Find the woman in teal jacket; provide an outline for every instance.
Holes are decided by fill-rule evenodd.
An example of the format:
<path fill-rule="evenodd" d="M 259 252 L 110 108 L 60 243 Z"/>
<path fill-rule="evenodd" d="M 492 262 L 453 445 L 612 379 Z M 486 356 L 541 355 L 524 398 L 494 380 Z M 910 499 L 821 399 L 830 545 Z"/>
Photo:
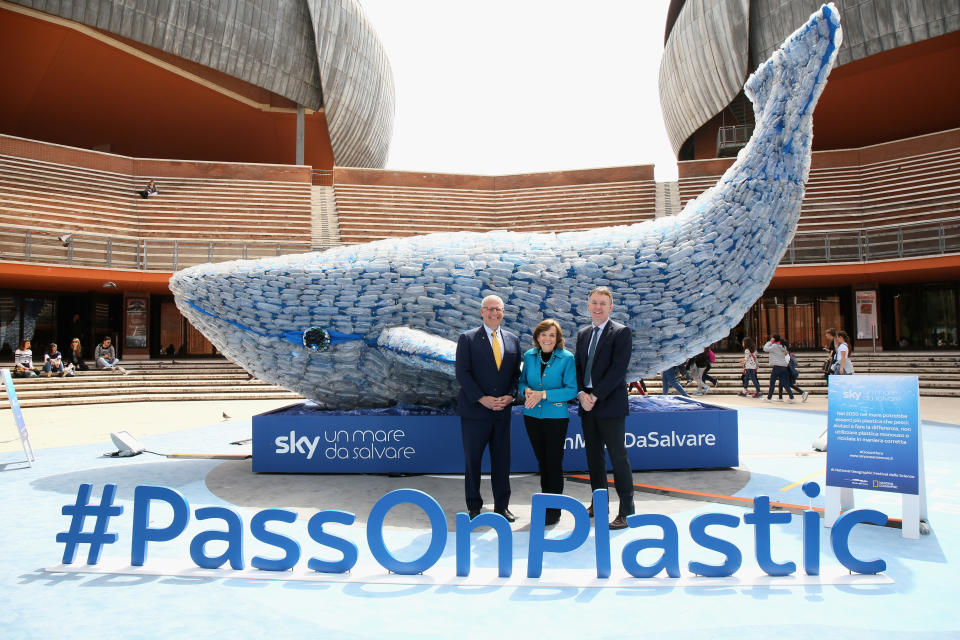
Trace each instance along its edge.
<path fill-rule="evenodd" d="M 533 333 L 534 347 L 524 353 L 522 370 L 519 381 L 519 391 L 525 398 L 524 419 L 526 430 L 537 459 L 540 471 L 541 492 L 562 494 L 564 481 L 562 463 L 569 418 L 567 403 L 577 395 L 575 362 L 573 353 L 564 349 L 564 341 L 561 327 L 555 320 L 545 319 L 536 326 Z M 557 524 L 560 517 L 560 509 L 548 509 L 545 515 L 547 525 Z"/>

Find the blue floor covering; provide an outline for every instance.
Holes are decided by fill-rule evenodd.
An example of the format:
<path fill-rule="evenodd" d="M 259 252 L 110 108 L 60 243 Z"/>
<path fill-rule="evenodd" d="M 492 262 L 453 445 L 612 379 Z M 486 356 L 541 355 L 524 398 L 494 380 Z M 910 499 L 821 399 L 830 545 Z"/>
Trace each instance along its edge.
<path fill-rule="evenodd" d="M 144 455 L 129 459 L 102 458 L 110 443 L 40 450 L 34 468 L 21 465 L 22 454 L 0 453 L 0 560 L 0 638 L 200 638 L 259 633 L 267 637 L 378 638 L 568 637 L 601 638 L 872 638 L 892 633 L 911 638 L 960 638 L 960 560 L 956 555 L 960 546 L 960 426 L 924 422 L 923 433 L 931 533 L 916 540 L 904 540 L 899 529 L 862 525 L 855 528 L 850 547 L 857 556 L 884 558 L 892 584 L 851 586 L 799 586 L 584 588 L 565 587 L 401 585 L 275 581 L 249 579 L 47 573 L 44 569 L 60 562 L 64 547 L 54 537 L 69 526 L 60 506 L 73 502 L 80 483 L 91 482 L 97 496 L 105 483 L 116 483 L 125 513 L 110 524 L 120 541 L 104 547 L 103 559 L 129 559 L 132 497 L 136 485 L 152 484 L 173 487 L 185 495 L 192 507 L 229 505 L 208 490 L 204 477 L 220 460 L 170 460 Z M 750 481 L 737 496 L 769 495 L 773 501 L 808 504 L 799 487 L 781 489 L 807 477 L 823 482 L 824 456 L 809 454 L 811 442 L 827 425 L 824 412 L 758 408 L 739 409 L 741 466 L 750 469 Z M 221 423 L 142 439 L 148 450 L 223 450 L 223 444 L 249 435 L 249 423 Z M 680 564 L 685 574 L 688 560 L 715 562 L 720 557 L 691 543 L 686 526 L 692 517 L 705 512 L 746 513 L 742 507 L 689 500 L 688 509 L 670 514 L 680 529 Z M 791 524 L 773 527 L 773 559 L 802 565 L 799 516 Z M 414 557 L 430 543 L 426 531 L 387 530 L 389 546 L 398 557 Z M 190 534 L 207 528 L 192 520 L 188 532 L 171 542 L 151 546 L 149 560 L 167 558 L 187 563 Z M 546 558 L 544 576 L 560 566 L 585 569 L 594 567 L 592 539 L 574 553 Z M 899 498 L 885 493 L 857 492 L 857 507 L 874 508 L 899 518 Z M 722 532 L 744 552 L 744 567 L 755 566 L 752 527 L 742 526 Z M 474 567 L 495 566 L 495 544 L 483 537 L 474 543 Z M 620 549 L 639 535 L 637 531 L 612 532 L 613 569 L 621 571 Z M 358 543 L 362 561 L 371 562 L 362 526 L 340 528 L 339 533 Z M 821 564 L 837 565 L 829 546 L 829 529 L 821 529 Z M 526 559 L 528 533 L 514 534 L 514 560 Z M 290 526 L 297 540 L 309 542 L 303 517 Z M 454 537 L 450 536 L 440 564 L 453 567 Z M 246 524 L 256 510 L 237 507 Z M 252 541 L 243 552 L 248 559 L 259 550 Z M 645 494 L 637 493 L 637 510 L 644 513 Z M 87 550 L 82 546 L 77 562 L 84 562 Z"/>

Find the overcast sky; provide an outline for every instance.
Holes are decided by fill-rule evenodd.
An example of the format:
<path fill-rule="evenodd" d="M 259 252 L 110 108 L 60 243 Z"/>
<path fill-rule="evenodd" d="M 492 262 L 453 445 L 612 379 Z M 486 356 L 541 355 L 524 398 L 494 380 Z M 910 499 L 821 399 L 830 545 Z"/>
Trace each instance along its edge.
<path fill-rule="evenodd" d="M 656 163 L 656 180 L 676 180 L 676 163 L 663 126 L 657 83 L 668 0 L 598 0 L 589 3 L 562 0 L 360 0 L 384 45 L 392 66 L 396 88 L 396 109 L 393 137 L 387 168 L 451 173 L 504 174 Z"/>

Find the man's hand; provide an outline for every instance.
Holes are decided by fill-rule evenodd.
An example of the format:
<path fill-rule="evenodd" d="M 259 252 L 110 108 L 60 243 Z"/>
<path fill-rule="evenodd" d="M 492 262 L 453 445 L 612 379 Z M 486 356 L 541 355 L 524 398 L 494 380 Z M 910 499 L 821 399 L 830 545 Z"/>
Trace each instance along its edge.
<path fill-rule="evenodd" d="M 591 394 L 582 391 L 578 394 L 578 398 L 581 406 L 585 411 L 591 411 L 596 403 L 597 399 L 595 395 Z"/>
<path fill-rule="evenodd" d="M 514 398 L 510 395 L 498 396 L 500 397 L 488 396 L 482 396 L 479 401 L 481 405 L 493 411 L 500 411 L 512 404 Z"/>
<path fill-rule="evenodd" d="M 479 401 L 481 405 L 491 410 L 495 411 L 500 410 L 503 406 L 498 406 L 500 402 L 500 399 L 492 396 L 482 396 Z"/>
<path fill-rule="evenodd" d="M 588 411 L 593 411 L 594 404 L 597 404 L 597 397 L 591 393 L 587 393 L 586 396 L 587 404 L 582 407 Z"/>

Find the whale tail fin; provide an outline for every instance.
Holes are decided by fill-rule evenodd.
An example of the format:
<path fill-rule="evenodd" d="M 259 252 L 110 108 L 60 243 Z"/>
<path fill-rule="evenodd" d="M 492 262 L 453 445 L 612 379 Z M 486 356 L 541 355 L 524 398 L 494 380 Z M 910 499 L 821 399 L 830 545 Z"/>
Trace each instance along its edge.
<path fill-rule="evenodd" d="M 757 122 L 766 117 L 810 117 L 818 99 L 825 86 L 827 77 L 835 61 L 842 39 L 839 11 L 833 3 L 827 3 L 811 16 L 808 21 L 787 38 L 782 46 L 749 77 L 744 87 L 745 93 L 753 104 L 755 117 Z"/>

